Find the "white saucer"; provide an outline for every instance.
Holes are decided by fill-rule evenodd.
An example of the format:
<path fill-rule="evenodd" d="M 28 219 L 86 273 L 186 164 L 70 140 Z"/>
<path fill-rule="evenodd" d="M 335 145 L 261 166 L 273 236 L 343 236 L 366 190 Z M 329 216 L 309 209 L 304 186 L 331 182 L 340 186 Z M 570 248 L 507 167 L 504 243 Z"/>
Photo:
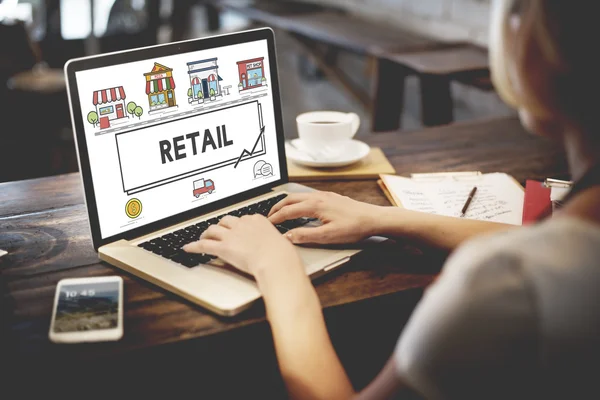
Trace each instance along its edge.
<path fill-rule="evenodd" d="M 321 168 L 329 168 L 346 166 L 357 162 L 361 160 L 369 154 L 370 148 L 366 143 L 356 140 L 351 140 L 347 142 L 343 148 L 336 152 L 333 156 L 327 157 L 321 154 L 317 154 L 309 148 L 298 138 L 286 143 L 286 157 L 297 164 L 305 166 Z"/>

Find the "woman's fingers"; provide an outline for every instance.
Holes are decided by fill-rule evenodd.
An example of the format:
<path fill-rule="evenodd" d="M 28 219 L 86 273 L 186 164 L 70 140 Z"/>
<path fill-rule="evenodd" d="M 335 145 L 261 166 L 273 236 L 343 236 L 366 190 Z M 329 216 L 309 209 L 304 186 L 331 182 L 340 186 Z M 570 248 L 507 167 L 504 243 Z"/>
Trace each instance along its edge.
<path fill-rule="evenodd" d="M 227 215 L 220 220 L 218 225 L 231 229 L 232 228 L 239 222 L 239 218 L 229 215 Z"/>
<path fill-rule="evenodd" d="M 308 199 L 313 193 L 297 193 L 295 194 L 291 194 L 286 197 L 282 200 L 274 205 L 271 209 L 267 217 L 269 217 L 277 212 L 282 208 L 288 205 L 294 204 Z"/>
<path fill-rule="evenodd" d="M 222 242 L 216 240 L 206 239 L 201 239 L 201 240 L 194 242 L 188 244 L 183 247 L 183 250 L 189 253 L 201 253 L 210 254 L 216 256 L 221 257 L 222 247 Z"/>
<path fill-rule="evenodd" d="M 219 225 L 211 225 L 200 237 L 200 239 L 207 239 L 221 241 L 225 235 L 229 230 L 229 229 L 223 226 Z"/>
<path fill-rule="evenodd" d="M 316 217 L 315 203 L 311 201 L 303 201 L 301 202 L 285 206 L 273 214 L 269 216 L 269 221 L 273 224 L 278 224 L 285 221 L 302 217 Z"/>
<path fill-rule="evenodd" d="M 328 225 L 324 225 L 317 227 L 302 227 L 293 229 L 285 233 L 286 238 L 295 244 L 305 244 L 309 243 L 318 244 L 329 244 L 333 243 L 334 237 L 332 228 Z"/>

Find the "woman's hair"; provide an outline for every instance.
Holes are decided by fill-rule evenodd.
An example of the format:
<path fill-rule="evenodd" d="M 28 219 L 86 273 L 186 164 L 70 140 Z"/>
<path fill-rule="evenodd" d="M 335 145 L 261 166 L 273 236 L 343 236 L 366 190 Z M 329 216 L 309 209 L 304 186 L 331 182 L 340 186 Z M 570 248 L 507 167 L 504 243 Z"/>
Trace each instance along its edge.
<path fill-rule="evenodd" d="M 493 82 L 500 96 L 509 104 L 515 107 L 524 107 L 536 117 L 557 116 L 571 123 L 586 125 L 594 121 L 600 92 L 600 56 L 596 53 L 595 44 L 600 32 L 596 1 L 585 0 L 494 0 L 490 38 L 490 63 Z M 518 30 L 511 27 L 511 19 L 519 16 Z"/>

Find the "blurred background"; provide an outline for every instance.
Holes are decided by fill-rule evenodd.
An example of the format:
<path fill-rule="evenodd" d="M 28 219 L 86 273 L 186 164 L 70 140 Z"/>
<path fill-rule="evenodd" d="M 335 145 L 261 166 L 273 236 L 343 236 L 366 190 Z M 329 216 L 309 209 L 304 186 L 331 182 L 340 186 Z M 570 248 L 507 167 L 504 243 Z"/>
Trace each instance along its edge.
<path fill-rule="evenodd" d="M 254 17 L 227 5 L 224 0 L 0 0 L 0 182 L 40 177 L 78 171 L 62 67 L 72 58 L 253 28 L 263 24 Z M 288 15 L 308 10 L 331 10 L 391 29 L 398 29 L 435 40 L 470 43 L 484 49 L 487 45 L 489 0 L 313 0 L 304 2 L 284 0 L 234 1 L 237 6 L 259 5 L 268 11 Z M 295 117 L 300 113 L 315 110 L 354 111 L 362 117 L 360 135 L 371 135 L 371 108 L 333 79 L 311 55 L 301 37 L 285 29 L 275 28 L 279 65 L 286 138 L 296 137 Z M 455 121 L 513 114 L 493 92 L 454 79 L 451 83 Z M 336 71 L 341 69 L 360 93 L 372 93 L 376 78 L 376 65 L 372 56 L 359 52 L 328 47 L 327 55 L 335 55 Z M 412 130 L 422 128 L 418 77 L 411 76 L 406 80 L 401 129 Z M 348 17 L 349 26 L 355 21 Z"/>

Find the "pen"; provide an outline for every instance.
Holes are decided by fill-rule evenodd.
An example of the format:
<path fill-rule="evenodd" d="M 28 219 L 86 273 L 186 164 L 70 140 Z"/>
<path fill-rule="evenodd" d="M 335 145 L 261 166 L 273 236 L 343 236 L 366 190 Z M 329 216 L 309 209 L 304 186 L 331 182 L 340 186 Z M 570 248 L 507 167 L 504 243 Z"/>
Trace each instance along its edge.
<path fill-rule="evenodd" d="M 470 192 L 468 198 L 465 203 L 461 211 L 461 217 L 464 217 L 467 210 L 477 190 L 477 189 L 476 185 Z"/>

